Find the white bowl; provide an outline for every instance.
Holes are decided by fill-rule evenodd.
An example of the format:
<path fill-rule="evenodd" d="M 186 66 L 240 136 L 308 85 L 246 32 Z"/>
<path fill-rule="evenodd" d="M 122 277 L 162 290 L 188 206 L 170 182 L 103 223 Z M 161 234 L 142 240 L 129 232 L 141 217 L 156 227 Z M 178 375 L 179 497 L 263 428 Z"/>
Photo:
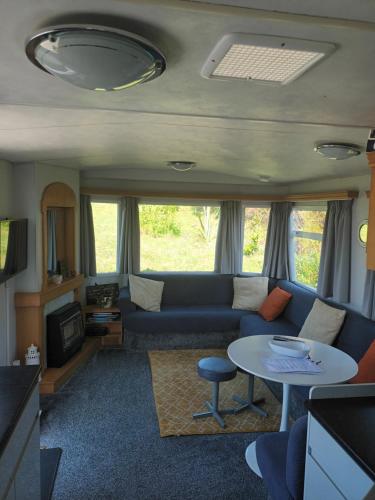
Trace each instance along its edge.
<path fill-rule="evenodd" d="M 269 343 L 270 348 L 275 352 L 281 355 L 293 357 L 297 358 L 301 358 L 305 357 L 310 352 L 310 348 L 305 342 L 301 341 L 294 341 L 290 340 L 290 341 L 285 340 L 285 341 L 270 340 Z"/>

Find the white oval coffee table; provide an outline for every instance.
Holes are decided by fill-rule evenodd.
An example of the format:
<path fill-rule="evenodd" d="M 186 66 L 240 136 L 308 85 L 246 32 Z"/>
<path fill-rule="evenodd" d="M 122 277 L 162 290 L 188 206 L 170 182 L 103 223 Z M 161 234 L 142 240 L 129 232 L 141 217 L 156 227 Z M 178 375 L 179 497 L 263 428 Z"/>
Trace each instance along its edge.
<path fill-rule="evenodd" d="M 278 382 L 283 384 L 283 391 L 282 412 L 280 426 L 280 431 L 284 431 L 288 429 L 289 407 L 289 394 L 291 385 L 308 386 L 335 384 L 344 382 L 355 376 L 358 370 L 357 363 L 348 355 L 342 351 L 329 345 L 306 339 L 301 339 L 310 346 L 310 356 L 315 362 L 319 361 L 323 372 L 318 374 L 284 373 L 277 373 L 269 371 L 262 362 L 262 359 L 269 356 L 280 357 L 280 355 L 274 353 L 269 346 L 268 342 L 273 339 L 274 335 L 256 335 L 239 339 L 231 343 L 228 348 L 228 355 L 231 361 L 246 372 L 267 380 Z M 295 341 L 296 337 L 281 336 Z"/>

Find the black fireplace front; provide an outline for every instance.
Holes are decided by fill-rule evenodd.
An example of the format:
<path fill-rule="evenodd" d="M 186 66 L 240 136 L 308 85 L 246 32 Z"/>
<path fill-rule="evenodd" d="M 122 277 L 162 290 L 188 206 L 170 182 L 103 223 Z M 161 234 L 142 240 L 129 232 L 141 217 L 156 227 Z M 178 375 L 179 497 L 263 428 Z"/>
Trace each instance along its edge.
<path fill-rule="evenodd" d="M 62 307 L 47 316 L 47 367 L 60 367 L 68 361 L 81 347 L 84 340 L 84 333 L 80 302 L 73 302 Z"/>

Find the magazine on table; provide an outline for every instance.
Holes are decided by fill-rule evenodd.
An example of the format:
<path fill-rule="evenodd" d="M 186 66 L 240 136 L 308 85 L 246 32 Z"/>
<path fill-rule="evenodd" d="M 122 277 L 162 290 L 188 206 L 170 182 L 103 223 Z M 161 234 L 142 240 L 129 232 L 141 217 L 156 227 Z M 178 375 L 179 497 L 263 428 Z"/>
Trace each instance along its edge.
<path fill-rule="evenodd" d="M 315 374 L 319 374 L 324 371 L 320 364 L 315 362 L 307 357 L 303 358 L 281 357 L 266 357 L 262 359 L 264 365 L 268 370 L 272 372 L 283 373 L 292 373 Z"/>

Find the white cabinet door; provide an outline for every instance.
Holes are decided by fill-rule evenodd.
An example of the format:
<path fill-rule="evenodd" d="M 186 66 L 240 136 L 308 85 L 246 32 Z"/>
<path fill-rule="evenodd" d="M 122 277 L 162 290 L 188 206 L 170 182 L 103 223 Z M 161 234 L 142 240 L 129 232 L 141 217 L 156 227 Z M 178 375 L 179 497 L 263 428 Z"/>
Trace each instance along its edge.
<path fill-rule="evenodd" d="M 316 500 L 320 498 L 328 500 L 345 500 L 345 499 L 323 471 L 319 467 L 311 456 L 307 454 L 306 459 L 304 493 L 304 500 Z"/>

